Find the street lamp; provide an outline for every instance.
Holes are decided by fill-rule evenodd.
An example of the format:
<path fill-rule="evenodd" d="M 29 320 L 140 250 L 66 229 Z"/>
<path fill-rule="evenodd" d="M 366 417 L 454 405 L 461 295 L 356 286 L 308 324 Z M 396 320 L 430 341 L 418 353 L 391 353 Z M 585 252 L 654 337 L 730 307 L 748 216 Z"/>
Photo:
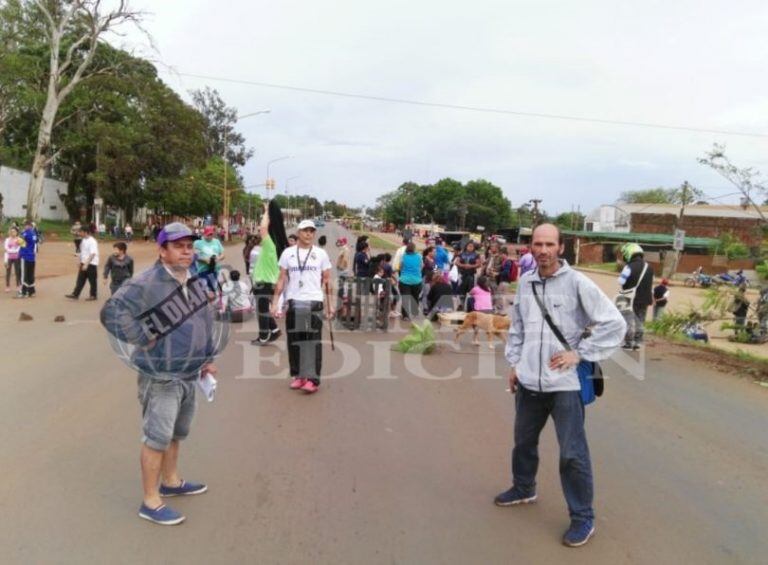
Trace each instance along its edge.
<path fill-rule="evenodd" d="M 224 136 L 224 148 L 223 152 L 224 166 L 223 199 L 223 214 L 222 224 L 225 230 L 225 241 L 229 241 L 230 237 L 229 228 L 229 192 L 227 186 L 227 174 L 228 170 L 227 161 L 228 137 L 228 131 L 225 129 Z M 270 108 L 243 115 L 235 119 L 234 123 L 246 118 L 262 114 L 271 113 Z"/>

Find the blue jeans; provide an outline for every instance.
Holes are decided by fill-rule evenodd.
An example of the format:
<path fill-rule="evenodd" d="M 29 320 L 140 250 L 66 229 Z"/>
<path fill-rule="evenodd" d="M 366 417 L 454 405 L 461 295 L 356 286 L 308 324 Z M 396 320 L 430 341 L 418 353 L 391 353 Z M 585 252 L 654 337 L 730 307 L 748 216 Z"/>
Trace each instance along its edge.
<path fill-rule="evenodd" d="M 516 396 L 516 414 L 514 430 L 515 445 L 512 452 L 512 470 L 514 486 L 524 494 L 533 496 L 536 485 L 535 480 L 539 462 L 538 450 L 539 436 L 550 414 L 554 422 L 560 450 L 559 467 L 562 487 L 571 519 L 575 521 L 594 520 L 593 501 L 593 478 L 589 451 L 584 426 L 584 410 L 579 391 L 563 391 L 547 393 L 534 392 L 519 386 Z"/>

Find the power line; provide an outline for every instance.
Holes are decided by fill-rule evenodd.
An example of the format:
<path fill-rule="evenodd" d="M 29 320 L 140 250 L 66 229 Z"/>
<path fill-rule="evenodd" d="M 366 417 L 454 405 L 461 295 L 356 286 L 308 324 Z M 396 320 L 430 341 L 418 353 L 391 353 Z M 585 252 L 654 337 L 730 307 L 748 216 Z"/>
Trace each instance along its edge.
<path fill-rule="evenodd" d="M 655 123 L 583 117 L 559 114 L 527 112 L 505 109 L 432 102 L 372 95 L 353 93 L 279 84 L 190 73 L 174 72 L 180 76 L 208 80 L 299 92 L 356 99 L 416 106 L 516 116 L 580 122 L 606 125 L 638 127 L 646 128 L 747 137 L 768 138 L 768 133 L 760 133 L 713 129 Z"/>

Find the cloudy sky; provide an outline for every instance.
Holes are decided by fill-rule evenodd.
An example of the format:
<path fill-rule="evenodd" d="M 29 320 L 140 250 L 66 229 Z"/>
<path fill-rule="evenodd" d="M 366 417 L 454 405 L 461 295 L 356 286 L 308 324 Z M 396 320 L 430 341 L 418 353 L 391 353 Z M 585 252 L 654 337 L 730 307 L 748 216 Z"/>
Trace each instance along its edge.
<path fill-rule="evenodd" d="M 660 186 L 671 187 L 688 180 L 718 202 L 737 202 L 726 182 L 695 161 L 716 142 L 727 144 L 727 153 L 736 164 L 768 171 L 768 40 L 768 4 L 763 1 L 654 0 L 624 1 L 476 0 L 470 3 L 429 0 L 390 0 L 380 2 L 285 0 L 278 2 L 243 0 L 133 0 L 132 7 L 147 10 L 146 27 L 154 39 L 155 51 L 133 33 L 118 42 L 157 62 L 164 80 L 180 93 L 210 85 L 242 115 L 268 108 L 271 113 L 243 119 L 238 126 L 257 153 L 243 170 L 247 186 L 264 182 L 267 161 L 286 155 L 294 156 L 271 166 L 280 191 L 306 193 L 355 205 L 373 205 L 376 197 L 409 180 L 426 184 L 448 176 L 464 181 L 483 177 L 500 186 L 515 206 L 537 197 L 548 212 L 563 212 L 579 205 L 583 211 L 616 199 L 622 191 Z M 260 86 L 248 82 L 448 105 L 757 134 L 761 137 L 619 125 L 395 103 Z"/>

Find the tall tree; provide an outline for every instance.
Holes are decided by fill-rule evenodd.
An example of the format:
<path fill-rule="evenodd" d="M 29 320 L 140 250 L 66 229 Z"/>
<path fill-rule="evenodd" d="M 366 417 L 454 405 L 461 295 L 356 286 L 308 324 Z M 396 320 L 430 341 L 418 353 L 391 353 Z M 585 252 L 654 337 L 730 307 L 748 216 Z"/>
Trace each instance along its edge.
<path fill-rule="evenodd" d="M 45 170 L 54 160 L 56 155 L 52 150 L 52 134 L 56 125 L 60 106 L 79 84 L 90 77 L 115 71 L 109 68 L 94 68 L 92 64 L 99 44 L 105 35 L 126 23 L 140 23 L 141 14 L 130 9 L 127 0 L 119 0 L 113 9 L 105 10 L 101 0 L 24 0 L 18 4 L 22 9 L 22 16 L 41 29 L 46 41 L 49 56 L 46 95 L 39 121 L 36 146 L 32 166 L 27 201 L 27 216 L 32 219 L 39 220 L 39 206 L 42 200 L 42 193 Z"/>
<path fill-rule="evenodd" d="M 666 204 L 689 205 L 694 203 L 704 198 L 705 194 L 701 190 L 686 183 L 680 187 L 667 189 L 662 187 L 657 188 L 622 192 L 618 202 L 630 204 Z"/>
<path fill-rule="evenodd" d="M 201 90 L 196 90 L 191 92 L 193 104 L 202 115 L 206 123 L 206 145 L 209 158 L 226 155 L 227 161 L 234 167 L 242 167 L 253 155 L 253 149 L 245 147 L 245 139 L 243 135 L 236 131 L 234 127 L 238 119 L 236 108 L 227 106 L 221 97 L 217 90 L 207 87 Z"/>
<path fill-rule="evenodd" d="M 768 187 L 760 179 L 761 173 L 752 167 L 742 168 L 735 166 L 725 154 L 725 145 L 714 144 L 712 149 L 703 158 L 699 158 L 698 162 L 711 168 L 732 184 L 741 192 L 746 203 L 752 206 L 757 212 L 763 222 L 768 224 L 768 220 L 755 200 L 764 200 L 768 194 Z"/>

